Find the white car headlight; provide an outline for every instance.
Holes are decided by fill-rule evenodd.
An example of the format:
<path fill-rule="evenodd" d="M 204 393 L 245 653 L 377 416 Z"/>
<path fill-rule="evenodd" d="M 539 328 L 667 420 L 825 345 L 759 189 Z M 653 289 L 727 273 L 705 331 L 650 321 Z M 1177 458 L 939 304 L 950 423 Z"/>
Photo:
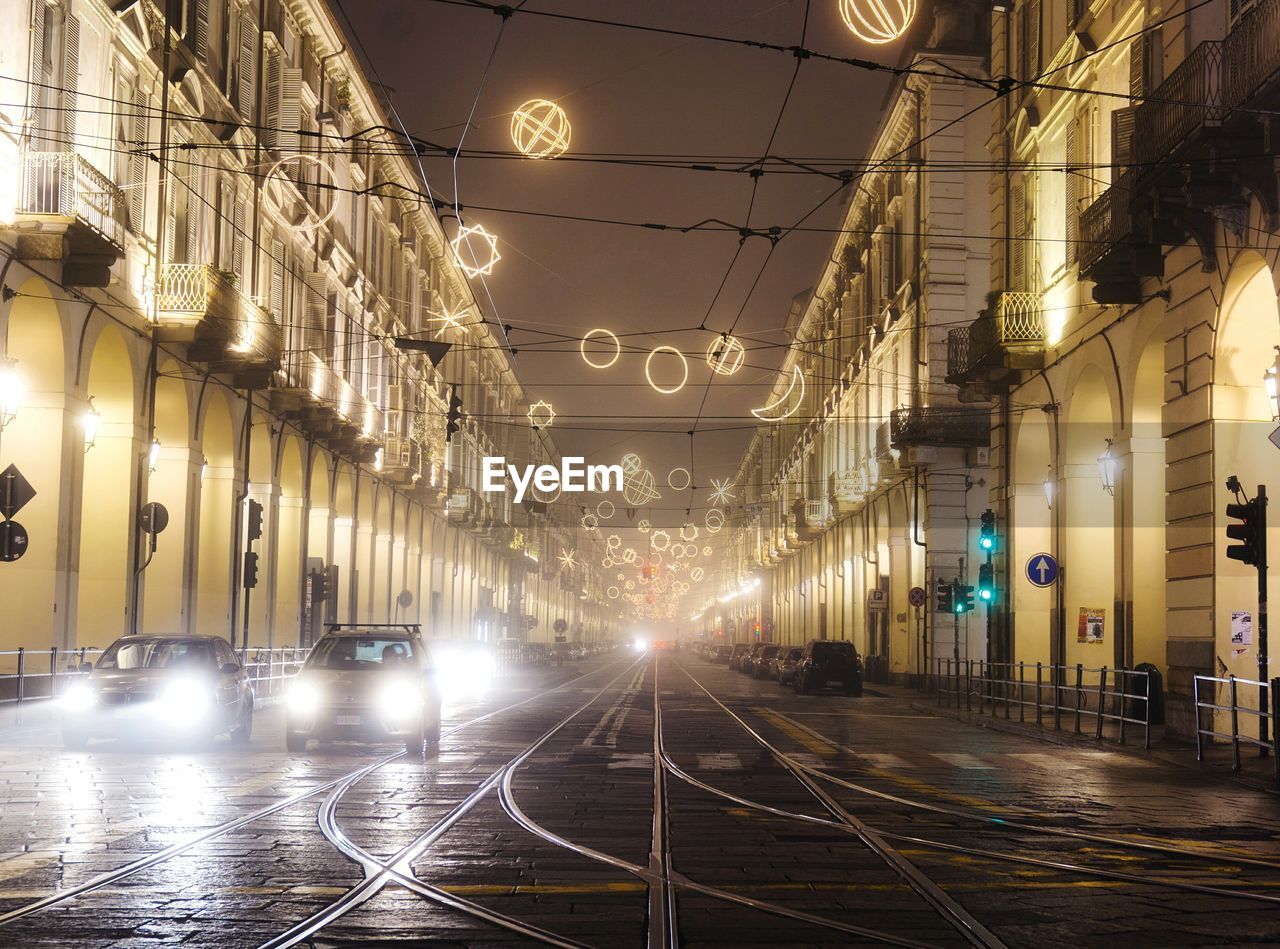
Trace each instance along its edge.
<path fill-rule="evenodd" d="M 156 711 L 165 718 L 168 723 L 179 726 L 198 723 L 204 720 L 210 712 L 213 700 L 212 689 L 207 682 L 196 680 L 176 680 L 165 685 L 160 691 L 156 705 Z"/>
<path fill-rule="evenodd" d="M 378 695 L 378 705 L 382 713 L 392 718 L 404 718 L 419 713 L 422 703 L 422 693 L 418 685 L 405 681 L 394 681 L 385 684 Z"/>
<path fill-rule="evenodd" d="M 295 681 L 288 692 L 288 706 L 290 711 L 299 715 L 309 715 L 315 712 L 320 703 L 320 690 L 310 683 L 306 682 Z"/>
<path fill-rule="evenodd" d="M 97 694 L 87 682 L 74 682 L 66 690 L 61 699 L 61 703 L 64 709 L 70 712 L 83 712 L 93 707 L 97 701 Z"/>

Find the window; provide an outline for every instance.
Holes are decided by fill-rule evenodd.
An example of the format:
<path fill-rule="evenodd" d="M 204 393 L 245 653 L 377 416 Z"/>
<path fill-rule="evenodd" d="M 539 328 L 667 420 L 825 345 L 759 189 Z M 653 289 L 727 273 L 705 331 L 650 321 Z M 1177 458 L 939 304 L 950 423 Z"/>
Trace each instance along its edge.
<path fill-rule="evenodd" d="M 306 664 L 307 668 L 316 669 L 351 670 L 377 670 L 409 665 L 415 656 L 414 644 L 410 639 L 375 636 L 331 636 L 320 640 Z"/>
<path fill-rule="evenodd" d="M 98 660 L 97 668 L 106 670 L 155 669 L 209 669 L 213 667 L 214 653 L 208 640 L 155 639 L 116 641 Z"/>

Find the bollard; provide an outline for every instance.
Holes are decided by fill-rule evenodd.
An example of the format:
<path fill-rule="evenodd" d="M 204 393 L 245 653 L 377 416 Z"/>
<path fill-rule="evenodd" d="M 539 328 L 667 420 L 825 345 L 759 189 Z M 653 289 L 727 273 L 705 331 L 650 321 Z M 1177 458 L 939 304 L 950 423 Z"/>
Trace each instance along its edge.
<path fill-rule="evenodd" d="M 1196 733 L 1197 761 L 1203 763 L 1204 757 L 1203 731 L 1201 720 L 1201 706 L 1199 694 L 1200 680 L 1199 676 L 1193 676 L 1193 703 Z M 1148 678 L 1147 692 L 1149 701 L 1150 686 Z M 1149 711 L 1146 717 L 1149 723 L 1150 717 Z"/>
<path fill-rule="evenodd" d="M 1232 741 L 1233 749 L 1233 771 L 1241 771 L 1241 765 L 1239 741 L 1239 731 L 1237 697 L 1237 685 L 1236 678 L 1233 673 L 1229 677 L 1229 691 Z"/>
<path fill-rule="evenodd" d="M 1146 711 L 1144 717 L 1144 749 L 1150 750 L 1151 728 L 1151 674 L 1148 672 L 1144 672 L 1145 688 L 1146 699 L 1145 706 Z M 1199 711 L 1197 706 L 1196 714 L 1197 732 L 1199 734 Z"/>
<path fill-rule="evenodd" d="M 50 669 L 49 697 L 52 701 L 56 696 L 57 668 L 57 660 L 58 648 L 54 646 L 50 648 L 49 670 Z"/>
<path fill-rule="evenodd" d="M 1103 726 L 1105 709 L 1107 670 L 1105 664 L 1100 671 L 1098 694 L 1098 701 L 1095 736 L 1095 740 L 1101 740 L 1103 732 Z"/>
<path fill-rule="evenodd" d="M 18 710 L 17 715 L 17 723 L 21 725 L 22 717 L 22 708 L 24 697 L 25 671 L 25 648 L 19 647 L 17 651 L 18 656 L 17 661 L 17 691 L 16 702 Z"/>
<path fill-rule="evenodd" d="M 1021 660 L 1018 664 L 1018 691 L 1019 723 L 1025 723 L 1025 664 Z"/>
<path fill-rule="evenodd" d="M 1038 661 L 1036 664 L 1036 682 L 1035 705 L 1035 722 L 1037 726 L 1042 726 L 1042 663 Z"/>
<path fill-rule="evenodd" d="M 1118 725 L 1119 739 L 1120 744 L 1124 745 L 1126 737 L 1126 726 L 1129 671 L 1124 667 L 1117 671 L 1119 687 L 1120 712 Z"/>
<path fill-rule="evenodd" d="M 1269 693 L 1270 701 L 1270 713 L 1271 737 L 1273 748 L 1273 758 L 1276 782 L 1280 785 L 1280 728 L 1276 727 L 1280 725 L 1280 677 L 1272 679 Z"/>
<path fill-rule="evenodd" d="M 1081 663 L 1076 663 L 1076 673 L 1074 707 L 1074 730 L 1076 734 L 1080 734 L 1081 730 L 1081 701 L 1083 689 L 1082 681 L 1083 679 L 1083 667 Z"/>

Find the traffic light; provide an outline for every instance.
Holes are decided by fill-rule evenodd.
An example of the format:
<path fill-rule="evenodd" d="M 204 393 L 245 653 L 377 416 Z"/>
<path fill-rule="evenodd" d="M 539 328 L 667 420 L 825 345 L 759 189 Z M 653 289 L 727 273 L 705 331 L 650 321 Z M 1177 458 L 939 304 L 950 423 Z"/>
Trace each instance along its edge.
<path fill-rule="evenodd" d="M 1256 566 L 1263 561 L 1265 554 L 1265 511 L 1259 503 L 1259 498 L 1242 503 L 1229 503 L 1226 507 L 1226 518 L 1240 520 L 1239 524 L 1228 524 L 1226 531 L 1227 539 L 1240 541 L 1240 544 L 1228 546 L 1226 552 L 1228 558 L 1240 561 L 1246 564 Z"/>
<path fill-rule="evenodd" d="M 453 435 L 459 431 L 462 414 L 462 401 L 457 391 L 458 387 L 455 383 L 451 387 L 446 426 L 446 441 L 450 440 Z"/>
<path fill-rule="evenodd" d="M 249 498 L 247 510 L 247 536 L 250 543 L 260 538 L 263 531 L 263 505 L 255 500 Z"/>
<path fill-rule="evenodd" d="M 993 552 L 996 548 L 997 543 L 996 532 L 996 517 L 993 509 L 986 509 L 981 516 L 979 543 L 980 549 L 986 552 Z"/>
<path fill-rule="evenodd" d="M 258 553 L 249 551 L 244 554 L 243 575 L 243 585 L 245 589 L 251 589 L 257 586 L 258 558 Z"/>
<path fill-rule="evenodd" d="M 994 602 L 996 594 L 993 564 L 988 563 L 980 564 L 977 591 L 978 598 L 987 603 Z"/>
<path fill-rule="evenodd" d="M 936 611 L 950 613 L 953 609 L 953 593 L 952 584 L 945 580 L 940 579 L 936 581 Z"/>
<path fill-rule="evenodd" d="M 761 634 L 761 623 L 757 621 L 754 625 L 753 631 L 756 638 L 759 638 Z"/>
<path fill-rule="evenodd" d="M 966 585 L 957 582 L 954 591 L 954 612 L 958 615 L 970 612 L 974 609 L 974 586 Z"/>
<path fill-rule="evenodd" d="M 646 580 L 653 580 L 656 576 L 656 567 L 652 565 L 645 565 L 642 570 L 642 577 Z"/>

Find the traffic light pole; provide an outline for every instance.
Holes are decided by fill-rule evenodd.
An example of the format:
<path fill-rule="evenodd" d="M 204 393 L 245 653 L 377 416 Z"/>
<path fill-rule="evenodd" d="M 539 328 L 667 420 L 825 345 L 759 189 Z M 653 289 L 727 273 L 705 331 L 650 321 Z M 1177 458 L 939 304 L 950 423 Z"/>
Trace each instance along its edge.
<path fill-rule="evenodd" d="M 1268 754 L 1269 724 L 1267 712 L 1270 708 L 1268 682 L 1268 648 L 1267 577 L 1268 573 L 1267 552 L 1267 521 L 1266 516 L 1267 498 L 1265 485 L 1258 485 L 1255 499 L 1259 522 L 1257 536 L 1258 561 L 1257 565 L 1258 603 L 1258 648 L 1257 657 L 1259 688 L 1259 708 L 1263 713 L 1259 720 L 1259 737 L 1261 744 L 1261 753 L 1264 757 Z"/>

